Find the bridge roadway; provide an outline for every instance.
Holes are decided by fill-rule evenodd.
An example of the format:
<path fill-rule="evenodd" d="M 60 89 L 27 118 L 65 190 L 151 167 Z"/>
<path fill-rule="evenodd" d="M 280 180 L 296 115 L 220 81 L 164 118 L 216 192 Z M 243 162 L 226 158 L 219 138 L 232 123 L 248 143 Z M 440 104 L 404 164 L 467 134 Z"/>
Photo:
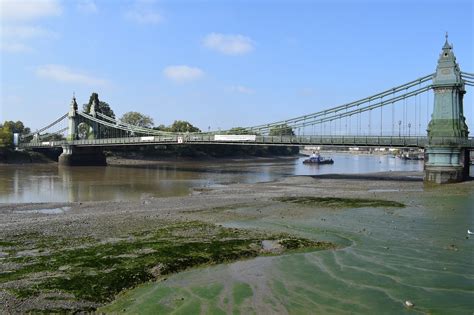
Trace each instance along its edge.
<path fill-rule="evenodd" d="M 187 144 L 197 145 L 212 144 L 239 145 L 293 146 L 314 145 L 346 146 L 369 147 L 412 147 L 423 148 L 427 146 L 428 142 L 428 137 L 410 136 L 317 136 L 256 136 L 255 140 L 239 141 L 220 140 L 216 139 L 214 135 L 204 134 L 175 134 L 177 135 L 155 136 L 141 136 L 121 138 L 91 139 L 65 141 L 45 141 L 24 143 L 20 143 L 19 147 L 25 149 L 46 148 L 70 146 L 85 147 L 108 147 L 117 146 L 174 144 L 178 145 Z M 457 146 L 471 149 L 474 149 L 474 138 L 463 139 L 455 138 L 441 137 L 432 139 L 430 145 L 449 146 Z"/>

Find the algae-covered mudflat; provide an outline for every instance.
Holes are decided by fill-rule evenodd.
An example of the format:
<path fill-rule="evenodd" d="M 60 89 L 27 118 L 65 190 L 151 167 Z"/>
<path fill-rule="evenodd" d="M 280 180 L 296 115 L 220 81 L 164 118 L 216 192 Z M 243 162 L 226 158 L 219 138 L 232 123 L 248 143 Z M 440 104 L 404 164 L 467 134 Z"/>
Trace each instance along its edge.
<path fill-rule="evenodd" d="M 465 232 L 472 222 L 473 182 L 437 187 L 426 187 L 411 174 L 379 174 L 371 179 L 344 178 L 292 177 L 273 182 L 222 186 L 199 190 L 188 196 L 168 198 L 145 198 L 139 201 L 47 204 L 4 204 L 0 206 L 1 220 L 1 254 L 0 295 L 2 312 L 11 313 L 35 311 L 86 311 L 97 310 L 108 313 L 200 313 L 205 314 L 242 313 L 397 313 L 410 312 L 433 313 L 470 313 L 474 307 L 472 241 Z M 405 307 L 407 300 L 415 306 Z"/>
<path fill-rule="evenodd" d="M 27 300 L 34 297 L 38 300 L 55 301 L 59 302 L 65 300 L 72 304 L 78 304 L 70 310 L 94 310 L 97 306 L 110 301 L 120 292 L 144 282 L 160 279 L 164 276 L 197 266 L 222 263 L 264 255 L 277 254 L 301 249 L 318 250 L 335 248 L 335 245 L 328 242 L 318 242 L 281 234 L 272 234 L 227 228 L 197 221 L 176 223 L 160 222 L 156 229 L 133 232 L 125 237 L 101 241 L 88 237 L 71 238 L 59 235 L 49 236 L 39 233 L 30 233 L 14 235 L 1 243 L 3 255 L 2 262 L 4 266 L 0 278 L 3 288 L 17 298 Z M 34 310 L 63 310 L 69 308 L 59 305 L 52 308 L 39 305 Z M 268 249 L 266 243 L 271 245 Z"/>

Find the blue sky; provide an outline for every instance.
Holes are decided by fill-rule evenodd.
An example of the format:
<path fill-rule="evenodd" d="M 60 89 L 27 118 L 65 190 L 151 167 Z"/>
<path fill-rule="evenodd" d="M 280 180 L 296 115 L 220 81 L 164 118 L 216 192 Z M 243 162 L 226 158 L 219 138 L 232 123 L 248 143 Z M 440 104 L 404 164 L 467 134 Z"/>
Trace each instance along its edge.
<path fill-rule="evenodd" d="M 170 124 L 176 119 L 187 120 L 204 130 L 252 125 L 279 120 L 317 111 L 370 95 L 433 72 L 447 31 L 462 71 L 474 72 L 474 5 L 472 0 L 456 1 L 237 1 L 69 0 L 1 0 L 1 74 L 0 120 L 21 120 L 33 128 L 41 127 L 67 111 L 74 90 L 79 104 L 86 103 L 92 91 L 99 93 L 99 98 L 109 103 L 118 116 L 132 110 L 150 115 L 157 124 Z M 465 111 L 473 130 L 473 92 L 471 88 L 465 98 Z"/>

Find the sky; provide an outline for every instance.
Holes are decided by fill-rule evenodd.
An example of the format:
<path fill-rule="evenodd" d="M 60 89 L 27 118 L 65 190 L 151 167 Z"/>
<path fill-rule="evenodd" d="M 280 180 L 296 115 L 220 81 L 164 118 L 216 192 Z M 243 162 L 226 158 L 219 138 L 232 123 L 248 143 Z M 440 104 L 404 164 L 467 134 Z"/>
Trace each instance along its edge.
<path fill-rule="evenodd" d="M 118 117 L 129 111 L 137 111 L 151 116 L 156 124 L 170 125 L 176 119 L 189 121 L 203 130 L 255 125 L 289 118 L 329 108 L 379 92 L 434 72 L 447 30 L 460 68 L 466 72 L 474 72 L 474 1 L 470 0 L 331 1 L 269 0 L 241 1 L 82 0 L 0 0 L 0 81 L 0 120 L 21 120 L 33 129 L 42 127 L 68 111 L 73 93 L 80 105 L 88 102 L 91 92 L 97 92 L 100 99 L 109 103 Z M 474 130 L 473 96 L 474 90 L 470 88 L 465 98 L 465 111 L 469 125 Z"/>

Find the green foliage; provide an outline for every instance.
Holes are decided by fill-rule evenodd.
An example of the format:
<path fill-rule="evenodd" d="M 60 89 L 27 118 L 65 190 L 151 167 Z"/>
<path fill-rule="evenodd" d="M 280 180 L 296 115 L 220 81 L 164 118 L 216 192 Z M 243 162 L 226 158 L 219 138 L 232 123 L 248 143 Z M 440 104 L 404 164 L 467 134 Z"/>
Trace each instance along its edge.
<path fill-rule="evenodd" d="M 15 121 L 5 121 L 0 127 L 2 126 L 7 127 L 11 130 L 12 133 L 18 133 L 21 135 L 27 134 L 30 133 L 30 128 L 25 127 L 23 123 L 24 122 L 19 121 L 13 122 Z"/>
<path fill-rule="evenodd" d="M 15 133 L 19 133 L 20 135 L 24 135 L 30 133 L 30 128 L 25 127 L 23 123 L 24 122 L 19 121 L 13 122 L 15 121 L 6 121 L 2 124 L 0 124 L 0 148 L 12 148 L 13 146 L 13 134 Z"/>
<path fill-rule="evenodd" d="M 256 134 L 255 132 L 251 132 L 248 130 L 242 127 L 235 127 L 231 129 L 226 133 L 234 135 L 239 135 Z"/>
<path fill-rule="evenodd" d="M 122 116 L 120 120 L 125 123 L 129 124 L 146 128 L 152 128 L 154 123 L 152 118 L 146 115 L 140 113 L 138 112 L 132 111 L 126 113 Z"/>
<path fill-rule="evenodd" d="M 159 126 L 152 128 L 155 130 L 164 131 L 169 132 L 170 131 L 170 127 L 165 126 L 164 124 L 160 124 Z"/>
<path fill-rule="evenodd" d="M 91 95 L 88 103 L 83 105 L 83 111 L 87 113 L 91 112 L 90 111 L 90 107 L 91 107 L 94 100 L 96 101 L 96 112 L 101 113 L 112 118 L 115 118 L 115 115 L 109 104 L 103 101 L 100 101 L 97 93 L 93 92 Z"/>
<path fill-rule="evenodd" d="M 269 134 L 271 136 L 294 136 L 295 134 L 292 128 L 286 124 L 282 124 L 271 128 Z"/>
<path fill-rule="evenodd" d="M 5 148 L 11 148 L 13 144 L 13 134 L 11 130 L 8 126 L 4 125 L 0 125 L 0 149 Z"/>
<path fill-rule="evenodd" d="M 60 134 L 51 134 L 47 133 L 41 136 L 42 139 L 47 139 L 47 141 L 59 141 L 66 140 L 64 136 Z"/>
<path fill-rule="evenodd" d="M 162 124 L 157 127 L 153 128 L 156 130 L 171 132 L 181 133 L 188 132 L 201 132 L 201 130 L 190 123 L 186 121 L 179 120 L 175 120 L 173 124 L 171 126 L 167 127 L 166 126 Z"/>
<path fill-rule="evenodd" d="M 177 120 L 171 125 L 170 130 L 172 132 L 201 132 L 201 130 L 193 125 L 186 121 Z"/>

